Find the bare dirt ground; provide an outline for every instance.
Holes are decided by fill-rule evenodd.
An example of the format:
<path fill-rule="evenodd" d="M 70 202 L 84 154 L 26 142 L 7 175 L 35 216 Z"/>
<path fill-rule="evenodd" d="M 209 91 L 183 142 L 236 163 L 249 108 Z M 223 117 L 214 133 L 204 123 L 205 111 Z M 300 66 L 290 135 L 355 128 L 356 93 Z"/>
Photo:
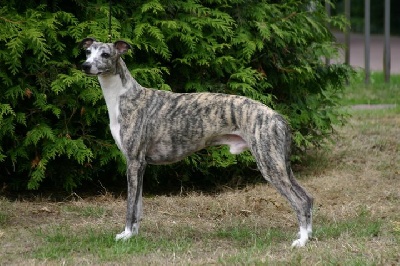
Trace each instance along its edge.
<path fill-rule="evenodd" d="M 212 195 L 196 192 L 180 196 L 154 196 L 144 198 L 144 214 L 140 237 L 127 243 L 114 243 L 113 236 L 123 228 L 125 213 L 125 200 L 119 197 L 114 197 L 105 192 L 98 196 L 82 199 L 74 195 L 62 202 L 54 202 L 38 197 L 33 201 L 10 201 L 4 198 L 0 200 L 0 265 L 118 265 L 122 264 L 133 265 L 231 265 L 245 264 L 296 265 L 400 265 L 400 111 L 373 110 L 365 111 L 354 110 L 354 116 L 346 126 L 338 129 L 337 141 L 330 149 L 311 152 L 302 166 L 295 167 L 295 173 L 300 182 L 315 198 L 314 223 L 315 235 L 305 248 L 292 250 L 290 245 L 297 231 L 296 219 L 291 209 L 281 196 L 268 184 L 249 185 L 245 190 L 228 189 L 224 192 Z"/>

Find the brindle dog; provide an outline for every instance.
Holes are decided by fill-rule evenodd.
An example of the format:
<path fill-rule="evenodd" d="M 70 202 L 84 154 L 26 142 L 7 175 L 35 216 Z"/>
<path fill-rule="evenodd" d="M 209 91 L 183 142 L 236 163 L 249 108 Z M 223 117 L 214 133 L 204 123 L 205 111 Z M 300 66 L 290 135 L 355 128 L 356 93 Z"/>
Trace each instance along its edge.
<path fill-rule="evenodd" d="M 104 95 L 109 114 L 111 132 L 119 148 L 127 159 L 127 181 L 128 185 L 126 226 L 124 231 L 116 236 L 116 239 L 127 239 L 138 233 L 142 207 L 142 194 L 143 174 L 147 164 L 166 164 L 175 162 L 203 148 L 214 145 L 230 145 L 230 153 L 237 154 L 247 149 L 251 151 L 264 178 L 270 182 L 290 203 L 297 215 L 300 228 L 299 237 L 291 246 L 304 246 L 312 232 L 312 212 L 313 199 L 295 180 L 290 164 L 290 155 L 291 135 L 289 127 L 281 115 L 259 102 L 240 96 L 211 93 L 176 93 L 144 88 L 132 77 L 121 57 L 131 46 L 122 40 L 114 43 L 101 43 L 89 37 L 81 41 L 87 57 L 81 68 L 87 75 L 97 75 Z"/>

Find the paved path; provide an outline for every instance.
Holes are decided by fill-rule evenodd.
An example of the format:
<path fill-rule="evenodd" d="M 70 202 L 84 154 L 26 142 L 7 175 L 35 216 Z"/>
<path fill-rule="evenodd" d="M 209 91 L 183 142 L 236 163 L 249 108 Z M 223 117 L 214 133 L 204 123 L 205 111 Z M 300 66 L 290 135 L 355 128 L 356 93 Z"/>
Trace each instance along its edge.
<path fill-rule="evenodd" d="M 397 104 L 357 104 L 359 105 L 355 105 L 351 106 L 352 109 L 357 110 L 372 110 L 385 109 L 389 109 L 396 108 L 397 106 Z"/>
<path fill-rule="evenodd" d="M 370 67 L 371 71 L 383 71 L 383 61 L 384 39 L 384 35 L 371 35 L 370 51 L 370 60 L 371 64 Z M 350 37 L 350 63 L 352 66 L 364 68 L 365 67 L 364 54 L 364 35 L 352 33 Z M 390 44 L 391 48 L 391 74 L 400 74 L 400 37 L 396 36 L 391 36 Z M 344 43 L 344 34 L 340 33 L 335 33 L 336 38 L 339 43 Z M 341 54 L 340 62 L 344 62 L 344 50 Z"/>

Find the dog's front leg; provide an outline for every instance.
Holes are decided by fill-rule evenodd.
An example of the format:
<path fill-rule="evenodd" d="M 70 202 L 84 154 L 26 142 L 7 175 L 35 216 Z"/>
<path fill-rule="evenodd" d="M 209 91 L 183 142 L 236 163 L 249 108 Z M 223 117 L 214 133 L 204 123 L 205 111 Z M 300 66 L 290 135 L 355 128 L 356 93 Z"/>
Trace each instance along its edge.
<path fill-rule="evenodd" d="M 143 160 L 128 160 L 127 171 L 128 192 L 127 193 L 127 210 L 126 223 L 125 230 L 121 233 L 116 235 L 116 240 L 124 240 L 129 239 L 133 235 L 138 234 L 139 225 L 142 212 L 142 198 L 143 178 L 144 170 L 145 172 L 146 162 Z"/>

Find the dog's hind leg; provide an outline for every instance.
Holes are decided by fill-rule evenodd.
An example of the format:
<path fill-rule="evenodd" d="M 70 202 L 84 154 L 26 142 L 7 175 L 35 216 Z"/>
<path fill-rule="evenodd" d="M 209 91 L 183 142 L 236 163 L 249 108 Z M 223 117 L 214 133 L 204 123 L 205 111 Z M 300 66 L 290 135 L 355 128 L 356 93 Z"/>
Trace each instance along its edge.
<path fill-rule="evenodd" d="M 292 243 L 292 247 L 300 247 L 305 245 L 307 241 L 312 235 L 312 213 L 313 199 L 305 190 L 305 189 L 298 184 L 294 177 L 291 168 L 288 173 L 291 186 L 285 188 L 287 192 L 288 188 L 290 197 L 286 196 L 293 207 L 295 205 L 296 212 L 300 226 L 299 235 L 298 233 L 299 238 Z M 292 199 L 288 198 L 291 197 Z"/>
<path fill-rule="evenodd" d="M 313 199 L 296 181 L 292 172 L 290 164 L 290 153 L 291 137 L 289 128 L 280 116 L 275 116 L 268 121 L 268 127 L 262 126 L 255 130 L 255 137 L 259 139 L 251 145 L 251 151 L 256 158 L 259 169 L 264 177 L 287 199 L 296 213 L 300 227 L 299 238 L 292 243 L 292 247 L 297 247 L 304 246 L 311 235 L 312 231 L 312 211 Z M 267 130 L 270 132 L 261 132 Z"/>
<path fill-rule="evenodd" d="M 124 240 L 129 239 L 133 235 L 138 234 L 139 227 L 142 211 L 142 198 L 143 180 L 143 176 L 146 166 L 146 161 L 129 161 L 128 159 L 127 172 L 128 191 L 127 194 L 127 206 L 126 223 L 125 230 L 121 233 L 116 235 L 116 240 Z"/>

